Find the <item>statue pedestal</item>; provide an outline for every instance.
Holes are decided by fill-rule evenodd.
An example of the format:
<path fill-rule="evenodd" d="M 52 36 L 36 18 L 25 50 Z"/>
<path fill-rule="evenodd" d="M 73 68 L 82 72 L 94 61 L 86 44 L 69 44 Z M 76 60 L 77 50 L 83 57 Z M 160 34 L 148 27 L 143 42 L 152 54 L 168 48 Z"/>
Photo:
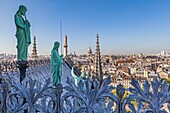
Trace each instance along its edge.
<path fill-rule="evenodd" d="M 63 87 L 61 83 L 59 83 L 55 85 L 56 89 L 55 92 L 57 99 L 57 105 L 54 106 L 57 106 L 57 113 L 61 113 L 61 105 L 60 107 L 61 103 L 61 96 L 63 91 Z"/>
<path fill-rule="evenodd" d="M 22 82 L 25 77 L 26 69 L 28 66 L 28 61 L 18 61 L 17 65 L 18 63 L 18 67 L 20 72 L 20 82 Z"/>

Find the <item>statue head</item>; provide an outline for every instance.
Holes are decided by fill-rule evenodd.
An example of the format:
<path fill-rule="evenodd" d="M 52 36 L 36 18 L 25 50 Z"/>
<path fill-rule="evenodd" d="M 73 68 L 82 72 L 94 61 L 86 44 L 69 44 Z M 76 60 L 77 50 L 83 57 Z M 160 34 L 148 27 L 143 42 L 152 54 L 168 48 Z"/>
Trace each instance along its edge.
<path fill-rule="evenodd" d="M 27 9 L 24 5 L 20 5 L 19 8 L 18 12 L 22 13 L 21 14 L 21 15 L 25 15 L 25 14 L 27 10 Z"/>
<path fill-rule="evenodd" d="M 60 45 L 60 44 L 57 40 L 54 44 L 53 50 L 54 49 L 58 49 Z"/>

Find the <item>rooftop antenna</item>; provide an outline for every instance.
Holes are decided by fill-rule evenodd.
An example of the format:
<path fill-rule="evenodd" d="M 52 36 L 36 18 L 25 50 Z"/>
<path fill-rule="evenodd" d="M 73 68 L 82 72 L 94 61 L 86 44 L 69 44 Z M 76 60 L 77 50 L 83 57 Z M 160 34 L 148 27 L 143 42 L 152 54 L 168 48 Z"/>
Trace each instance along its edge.
<path fill-rule="evenodd" d="M 61 46 L 61 55 L 62 53 L 62 22 L 60 18 L 60 32 L 61 44 L 60 48 Z"/>

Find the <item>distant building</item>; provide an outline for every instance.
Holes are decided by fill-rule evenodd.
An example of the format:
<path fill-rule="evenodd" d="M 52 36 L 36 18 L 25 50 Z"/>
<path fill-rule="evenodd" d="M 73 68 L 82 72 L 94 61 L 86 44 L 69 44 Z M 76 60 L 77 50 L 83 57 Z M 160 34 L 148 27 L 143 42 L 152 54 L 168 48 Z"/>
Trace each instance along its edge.
<path fill-rule="evenodd" d="M 170 65 L 166 65 L 160 64 L 157 69 L 156 71 L 159 75 L 160 78 L 163 78 L 168 79 L 170 76 Z"/>
<path fill-rule="evenodd" d="M 64 56 L 65 58 L 68 54 L 68 48 L 67 39 L 67 35 L 65 35 L 64 40 Z"/>
<path fill-rule="evenodd" d="M 111 85 L 116 87 L 119 83 L 120 84 L 127 88 L 128 88 L 132 85 L 130 83 L 132 78 L 131 77 L 130 75 L 125 75 L 121 73 L 116 75 L 111 76 L 112 83 L 111 84 Z"/>
<path fill-rule="evenodd" d="M 132 85 L 130 83 L 131 81 L 131 76 L 127 75 L 126 74 L 123 78 L 122 85 L 127 88 L 128 88 Z"/>
<path fill-rule="evenodd" d="M 168 56 L 168 52 L 166 51 L 161 51 L 161 54 L 159 55 L 164 56 Z"/>
<path fill-rule="evenodd" d="M 126 59 L 124 60 L 115 60 L 115 65 L 126 64 L 130 63 L 128 64 L 132 63 L 135 63 L 135 61 L 130 59 Z"/>
<path fill-rule="evenodd" d="M 36 40 L 36 36 L 34 36 L 34 41 L 33 46 L 32 55 L 31 55 L 33 60 L 39 59 L 38 58 L 37 53 Z"/>
<path fill-rule="evenodd" d="M 148 76 L 148 80 L 151 81 L 154 79 L 152 78 L 159 78 L 159 74 L 154 71 L 150 71 L 152 72 L 149 72 Z"/>
<path fill-rule="evenodd" d="M 130 74 L 130 69 L 126 66 L 122 66 L 122 71 L 126 73 Z"/>
<path fill-rule="evenodd" d="M 145 69 L 140 70 L 142 69 L 138 70 L 136 70 L 136 76 L 139 77 L 144 77 L 148 78 L 148 71 Z"/>

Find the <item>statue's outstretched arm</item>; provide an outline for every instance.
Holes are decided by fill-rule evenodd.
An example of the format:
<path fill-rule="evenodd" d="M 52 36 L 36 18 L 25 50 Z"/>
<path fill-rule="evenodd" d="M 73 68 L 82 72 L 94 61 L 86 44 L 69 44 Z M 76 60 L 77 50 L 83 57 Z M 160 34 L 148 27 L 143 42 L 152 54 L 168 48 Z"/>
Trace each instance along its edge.
<path fill-rule="evenodd" d="M 26 28 L 26 26 L 20 22 L 19 16 L 17 15 L 15 15 L 15 22 L 16 26 L 21 28 L 24 29 Z"/>
<path fill-rule="evenodd" d="M 74 68 L 77 66 L 74 65 L 71 70 L 71 74 L 74 78 L 78 78 L 78 77 L 74 72 Z"/>

